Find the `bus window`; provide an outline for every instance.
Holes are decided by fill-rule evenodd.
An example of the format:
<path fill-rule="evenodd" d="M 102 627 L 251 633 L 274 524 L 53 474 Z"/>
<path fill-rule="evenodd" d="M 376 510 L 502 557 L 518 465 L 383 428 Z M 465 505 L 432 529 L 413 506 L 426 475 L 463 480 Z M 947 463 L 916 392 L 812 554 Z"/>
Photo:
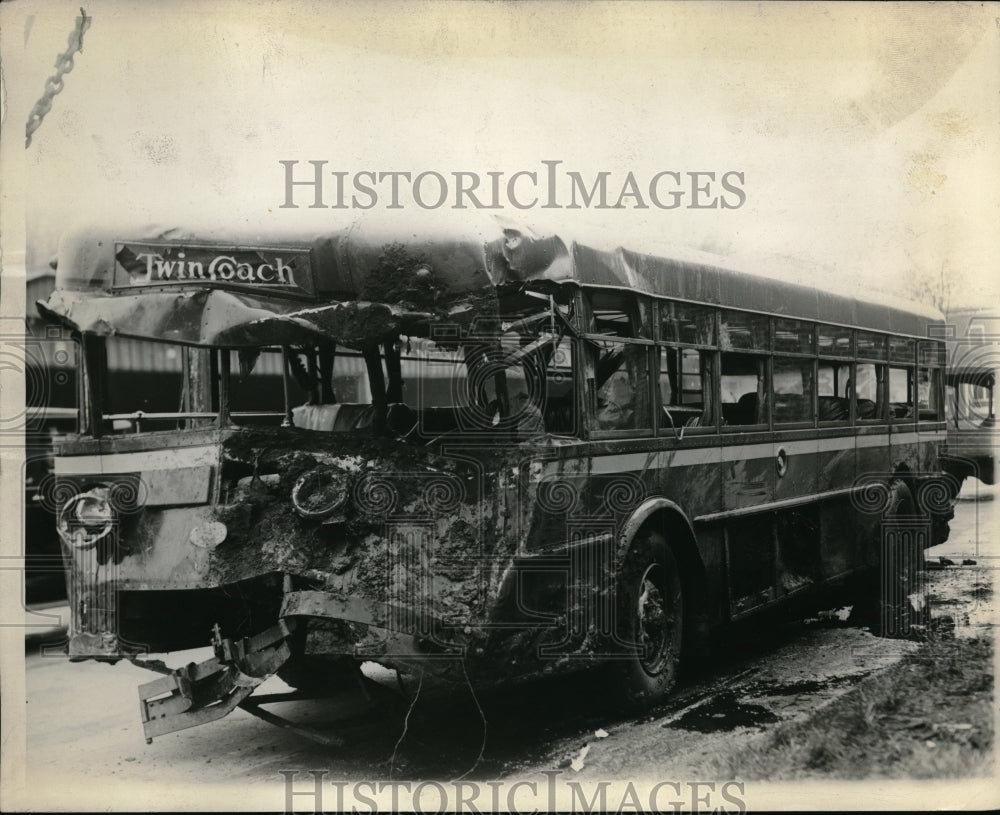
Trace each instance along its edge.
<path fill-rule="evenodd" d="M 733 311 L 723 311 L 721 315 L 720 334 L 720 346 L 722 350 L 767 350 L 769 342 L 769 319 L 762 315 Z"/>
<path fill-rule="evenodd" d="M 146 413 L 165 413 L 180 410 L 184 393 L 183 349 L 177 346 L 156 342 L 128 338 L 112 337 L 107 340 L 107 392 L 103 401 L 104 416 L 123 414 L 139 411 Z M 122 430 L 130 421 L 124 418 L 113 420 L 114 430 Z M 176 426 L 176 418 L 165 427 Z"/>
<path fill-rule="evenodd" d="M 908 368 L 889 367 L 889 390 L 888 400 L 891 418 L 898 419 L 913 418 L 913 377 L 912 370 Z"/>
<path fill-rule="evenodd" d="M 844 423 L 849 421 L 850 415 L 849 401 L 850 371 L 850 365 L 821 359 L 818 366 L 817 386 L 818 394 L 818 417 L 820 422 L 837 422 Z"/>
<path fill-rule="evenodd" d="M 715 346 L 715 310 L 707 307 L 675 302 L 661 302 L 660 307 L 661 340 L 669 342 L 706 346 Z"/>
<path fill-rule="evenodd" d="M 650 395 L 647 346 L 608 342 L 602 344 L 595 369 L 597 402 L 596 409 L 596 428 L 601 431 L 651 429 Z"/>
<path fill-rule="evenodd" d="M 916 343 L 914 339 L 894 336 L 889 337 L 889 357 L 890 361 L 912 364 L 914 360 Z"/>
<path fill-rule="evenodd" d="M 882 366 L 877 366 L 870 363 L 859 363 L 856 367 L 856 382 L 853 390 L 856 401 L 856 416 L 859 421 L 878 421 L 884 419 L 881 381 L 884 375 Z"/>
<path fill-rule="evenodd" d="M 922 421 L 936 421 L 942 418 L 939 400 L 940 370 L 931 368 L 920 367 L 918 371 L 918 383 L 917 387 L 918 401 L 918 419 Z"/>
<path fill-rule="evenodd" d="M 815 391 L 813 379 L 813 363 L 807 360 L 797 359 L 785 359 L 776 357 L 773 362 L 772 374 L 773 408 L 773 418 L 776 423 L 813 422 L 813 395 Z"/>
<path fill-rule="evenodd" d="M 721 354 L 721 409 L 723 424 L 735 426 L 766 424 L 766 407 L 764 395 L 765 367 L 765 357 L 740 354 L 725 354 Z"/>
<path fill-rule="evenodd" d="M 783 352 L 801 354 L 812 354 L 814 349 L 814 324 L 801 321 L 775 318 L 774 323 L 773 351 L 778 352 Z"/>
<path fill-rule="evenodd" d="M 660 428 L 667 431 L 683 426 L 691 427 L 714 425 L 714 419 L 711 407 L 711 395 L 713 387 L 711 371 L 711 355 L 688 348 L 669 348 L 663 347 L 660 354 L 659 390 L 662 415 Z"/>
<path fill-rule="evenodd" d="M 640 317 L 640 304 L 633 295 L 614 292 L 594 291 L 588 293 L 593 319 L 593 333 L 626 338 L 645 337 L 649 332 L 642 327 L 644 322 Z"/>
<path fill-rule="evenodd" d="M 963 419 L 981 421 L 994 417 L 993 389 L 992 385 L 986 386 L 963 382 L 958 385 L 960 395 L 959 402 L 961 406 L 959 416 Z"/>
<path fill-rule="evenodd" d="M 887 339 L 886 335 L 869 332 L 858 331 L 856 336 L 857 346 L 857 356 L 862 359 L 877 360 L 882 360 L 886 359 L 887 349 Z"/>
<path fill-rule="evenodd" d="M 852 357 L 854 352 L 853 331 L 848 328 L 833 326 L 819 325 L 817 334 L 818 338 L 818 352 L 822 355 L 844 357 Z"/>
<path fill-rule="evenodd" d="M 557 434 L 574 434 L 577 430 L 574 406 L 574 394 L 573 355 L 570 337 L 563 337 L 553 352 L 549 354 L 545 369 L 545 399 L 542 411 L 545 432 Z"/>
<path fill-rule="evenodd" d="M 516 324 L 501 337 L 502 358 L 490 361 L 488 352 L 468 373 L 468 380 L 478 382 L 484 389 L 483 402 L 488 406 L 503 406 L 496 388 L 497 374 L 503 369 L 509 406 L 502 422 L 504 427 L 515 430 L 521 440 L 541 433 L 572 434 L 578 431 L 574 395 L 574 356 L 571 338 L 533 330 L 525 331 L 524 325 Z M 471 357 L 466 352 L 466 368 Z"/>

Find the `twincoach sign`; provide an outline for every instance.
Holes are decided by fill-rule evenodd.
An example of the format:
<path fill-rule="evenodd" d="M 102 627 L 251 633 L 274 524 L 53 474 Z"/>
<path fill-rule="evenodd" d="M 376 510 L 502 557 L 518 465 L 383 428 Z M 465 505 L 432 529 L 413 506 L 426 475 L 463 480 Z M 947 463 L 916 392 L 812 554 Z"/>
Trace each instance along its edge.
<path fill-rule="evenodd" d="M 191 287 L 236 287 L 266 291 L 270 294 L 312 294 L 314 290 L 309 251 L 298 249 L 256 249 L 154 244 L 116 243 L 115 288 L 137 288 L 181 285 Z"/>

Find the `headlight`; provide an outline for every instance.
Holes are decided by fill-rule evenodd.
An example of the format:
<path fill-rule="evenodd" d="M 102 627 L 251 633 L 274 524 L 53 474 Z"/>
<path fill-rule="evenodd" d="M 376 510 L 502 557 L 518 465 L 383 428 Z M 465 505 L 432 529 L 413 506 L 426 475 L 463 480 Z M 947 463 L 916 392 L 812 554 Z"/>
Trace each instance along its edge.
<path fill-rule="evenodd" d="M 80 496 L 75 508 L 75 515 L 80 524 L 91 531 L 106 528 L 113 520 L 113 512 L 106 498 L 106 491 L 102 489 L 101 493 L 95 492 Z"/>
<path fill-rule="evenodd" d="M 349 493 L 346 475 L 342 471 L 327 467 L 318 467 L 307 472 L 298 478 L 292 489 L 291 498 L 296 512 L 305 519 L 314 520 L 329 519 L 345 507 Z"/>
<path fill-rule="evenodd" d="M 210 521 L 193 528 L 189 536 L 189 540 L 192 545 L 205 549 L 212 549 L 224 542 L 228 534 L 228 529 L 224 523 L 216 521 Z"/>
<path fill-rule="evenodd" d="M 115 523 L 115 513 L 108 499 L 109 489 L 102 487 L 73 497 L 62 507 L 57 520 L 57 530 L 61 538 L 76 549 L 89 549 L 110 532 Z"/>

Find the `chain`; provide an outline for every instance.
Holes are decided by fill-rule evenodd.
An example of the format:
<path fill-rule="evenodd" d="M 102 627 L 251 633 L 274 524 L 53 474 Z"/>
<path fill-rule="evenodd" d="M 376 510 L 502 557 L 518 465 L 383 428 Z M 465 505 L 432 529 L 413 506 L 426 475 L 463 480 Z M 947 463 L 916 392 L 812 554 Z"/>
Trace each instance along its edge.
<path fill-rule="evenodd" d="M 31 145 L 32 134 L 40 125 L 43 119 L 50 110 L 55 96 L 63 90 L 64 84 L 63 76 L 74 68 L 74 54 L 78 52 L 82 53 L 83 36 L 91 24 L 92 18 L 87 16 L 83 8 L 80 8 L 81 16 L 77 18 L 76 26 L 69 36 L 67 50 L 56 58 L 55 65 L 57 72 L 46 80 L 44 93 L 36 103 L 30 114 L 26 124 L 26 148 Z"/>

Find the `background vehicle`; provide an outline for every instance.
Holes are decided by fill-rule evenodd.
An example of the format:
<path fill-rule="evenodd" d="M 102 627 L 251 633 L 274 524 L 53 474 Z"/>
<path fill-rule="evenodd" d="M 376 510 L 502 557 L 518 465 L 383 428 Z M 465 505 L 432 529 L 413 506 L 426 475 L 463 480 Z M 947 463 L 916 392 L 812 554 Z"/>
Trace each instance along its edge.
<path fill-rule="evenodd" d="M 996 458 L 1000 443 L 996 422 L 995 389 L 997 370 L 1000 365 L 1000 317 L 995 310 L 985 309 L 952 310 L 947 316 L 948 361 L 946 405 L 948 424 L 947 448 L 942 454 L 942 463 L 959 485 L 969 476 L 991 485 L 996 483 Z"/>

